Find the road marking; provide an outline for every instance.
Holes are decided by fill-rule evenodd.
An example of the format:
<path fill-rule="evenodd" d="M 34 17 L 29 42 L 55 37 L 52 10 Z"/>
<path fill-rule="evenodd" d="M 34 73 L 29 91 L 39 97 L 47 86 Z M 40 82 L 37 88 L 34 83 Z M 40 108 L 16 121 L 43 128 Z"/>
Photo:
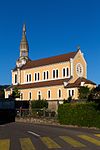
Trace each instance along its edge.
<path fill-rule="evenodd" d="M 85 147 L 87 146 L 83 144 L 78 141 L 77 141 L 72 138 L 68 136 L 60 136 L 60 138 L 71 145 L 71 146 L 76 147 Z"/>
<path fill-rule="evenodd" d="M 29 131 L 27 132 L 37 137 L 39 137 L 41 136 L 31 131 Z"/>
<path fill-rule="evenodd" d="M 3 139 L 1 140 L 0 141 L 0 150 L 9 150 L 10 144 L 10 140 L 8 139 Z"/>
<path fill-rule="evenodd" d="M 100 146 L 100 141 L 93 138 L 89 136 L 85 135 L 79 135 L 77 136 L 85 140 L 94 144 L 98 146 Z"/>
<path fill-rule="evenodd" d="M 95 134 L 95 136 L 100 137 L 100 134 Z"/>
<path fill-rule="evenodd" d="M 30 138 L 20 138 L 21 149 L 24 150 L 36 150 L 31 141 Z"/>
<path fill-rule="evenodd" d="M 50 138 L 48 137 L 42 137 L 40 138 L 45 145 L 49 148 L 61 148 L 60 145 L 59 145 L 54 141 Z"/>

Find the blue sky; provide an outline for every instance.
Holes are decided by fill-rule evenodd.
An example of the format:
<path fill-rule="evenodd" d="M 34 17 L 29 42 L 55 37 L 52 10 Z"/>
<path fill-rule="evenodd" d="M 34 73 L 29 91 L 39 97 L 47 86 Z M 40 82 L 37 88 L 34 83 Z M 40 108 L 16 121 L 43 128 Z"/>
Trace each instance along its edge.
<path fill-rule="evenodd" d="M 23 23 L 26 23 L 27 31 L 27 37 L 29 45 L 30 50 L 29 55 L 32 60 L 36 59 L 48 57 L 66 53 L 77 50 L 77 46 L 80 45 L 82 52 L 83 52 L 88 65 L 88 79 L 92 80 L 98 84 L 100 84 L 100 0 L 15 0 L 17 1 L 11 0 L 3 0 L 0 4 L 0 85 L 7 84 L 11 84 L 11 71 L 15 66 L 16 61 L 19 56 L 19 47 L 22 34 L 22 27 Z"/>

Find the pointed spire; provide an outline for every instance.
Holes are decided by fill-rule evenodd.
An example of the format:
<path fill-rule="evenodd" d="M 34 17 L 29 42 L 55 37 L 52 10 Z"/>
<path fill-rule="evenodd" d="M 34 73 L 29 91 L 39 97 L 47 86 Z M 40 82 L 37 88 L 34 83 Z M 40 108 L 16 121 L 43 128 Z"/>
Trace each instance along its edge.
<path fill-rule="evenodd" d="M 28 59 L 28 54 L 29 48 L 26 36 L 26 26 L 27 25 L 23 24 L 22 33 L 22 37 L 20 45 L 20 57 L 27 57 Z"/>

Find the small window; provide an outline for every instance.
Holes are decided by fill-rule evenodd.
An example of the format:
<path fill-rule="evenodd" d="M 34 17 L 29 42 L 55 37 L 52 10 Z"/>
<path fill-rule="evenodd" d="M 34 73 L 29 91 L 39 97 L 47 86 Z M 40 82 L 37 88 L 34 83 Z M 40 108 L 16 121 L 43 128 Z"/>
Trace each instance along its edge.
<path fill-rule="evenodd" d="M 74 96 L 74 90 L 72 90 L 72 96 Z"/>
<path fill-rule="evenodd" d="M 63 70 L 63 77 L 65 77 L 65 67 Z"/>
<path fill-rule="evenodd" d="M 69 98 L 71 95 L 71 90 L 69 90 Z"/>
<path fill-rule="evenodd" d="M 39 90 L 38 95 L 38 100 L 41 100 L 41 92 Z"/>
<path fill-rule="evenodd" d="M 17 74 L 15 74 L 15 83 L 17 83 Z"/>
<path fill-rule="evenodd" d="M 37 74 L 35 72 L 35 82 L 37 78 Z"/>
<path fill-rule="evenodd" d="M 48 71 L 44 71 L 46 72 L 43 72 L 43 79 L 45 80 L 49 78 L 49 74 Z"/>
<path fill-rule="evenodd" d="M 48 94 L 48 99 L 50 99 L 51 95 L 51 91 L 49 89 Z"/>
<path fill-rule="evenodd" d="M 23 97 L 23 93 L 20 94 L 20 98 L 22 101 Z"/>
<path fill-rule="evenodd" d="M 28 74 L 27 76 L 27 83 L 28 81 Z"/>
<path fill-rule="evenodd" d="M 29 74 L 29 82 L 31 82 L 31 74 Z"/>
<path fill-rule="evenodd" d="M 53 78 L 55 78 L 55 70 L 53 70 Z"/>
<path fill-rule="evenodd" d="M 46 75 L 44 71 L 44 81 L 46 79 Z"/>
<path fill-rule="evenodd" d="M 63 68 L 63 73 L 62 71 L 63 77 L 69 77 L 69 68 L 67 67 L 68 68 Z"/>
<path fill-rule="evenodd" d="M 39 73 L 35 73 L 34 79 L 35 78 L 34 80 L 37 81 L 40 79 L 40 74 Z"/>
<path fill-rule="evenodd" d="M 69 75 L 69 68 L 66 68 L 66 74 L 68 78 Z"/>
<path fill-rule="evenodd" d="M 38 74 L 38 81 L 39 79 L 39 72 Z"/>
<path fill-rule="evenodd" d="M 49 78 L 49 74 L 47 70 L 47 80 Z"/>
<path fill-rule="evenodd" d="M 32 94 L 33 93 L 29 92 L 29 100 L 33 99 L 32 98 Z"/>
<path fill-rule="evenodd" d="M 56 70 L 56 78 L 58 78 L 58 70 Z"/>
<path fill-rule="evenodd" d="M 53 78 L 58 78 L 59 74 L 58 76 L 58 68 L 57 70 L 53 70 Z"/>
<path fill-rule="evenodd" d="M 59 88 L 58 95 L 60 99 L 61 97 L 61 90 Z"/>

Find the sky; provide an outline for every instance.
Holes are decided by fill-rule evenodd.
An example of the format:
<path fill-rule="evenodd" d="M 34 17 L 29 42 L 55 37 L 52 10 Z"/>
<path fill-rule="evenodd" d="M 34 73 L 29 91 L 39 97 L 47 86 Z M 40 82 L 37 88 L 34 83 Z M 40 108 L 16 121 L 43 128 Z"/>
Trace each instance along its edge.
<path fill-rule="evenodd" d="M 17 1 L 11 0 L 4 0 L 0 2 L 0 85 L 11 84 L 11 70 L 16 66 L 16 61 L 19 57 L 19 48 L 22 35 L 22 27 L 25 22 L 27 30 L 26 34 L 29 46 L 29 55 L 30 59 L 34 60 L 53 56 L 63 54 L 77 50 L 77 46 L 80 46 L 81 51 L 82 51 L 87 62 L 87 78 L 93 81 L 98 84 L 100 84 L 100 0 L 15 0 Z"/>

